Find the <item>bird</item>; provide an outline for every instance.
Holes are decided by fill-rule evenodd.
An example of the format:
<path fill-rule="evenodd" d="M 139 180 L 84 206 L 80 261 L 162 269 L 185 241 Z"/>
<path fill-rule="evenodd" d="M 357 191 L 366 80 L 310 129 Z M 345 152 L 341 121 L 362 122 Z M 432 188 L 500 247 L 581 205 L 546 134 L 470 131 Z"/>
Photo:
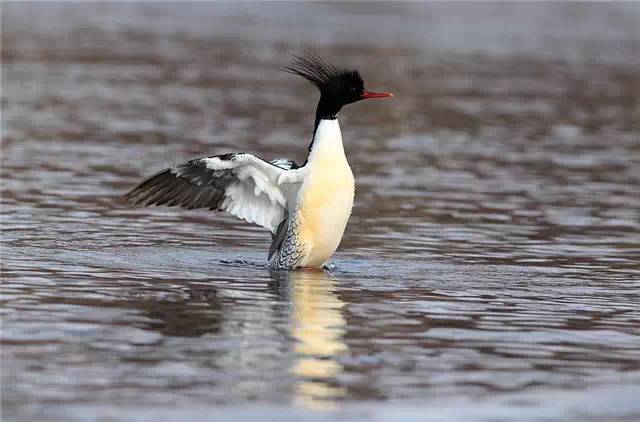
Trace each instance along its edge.
<path fill-rule="evenodd" d="M 270 230 L 272 237 L 267 259 L 267 266 L 273 270 L 290 270 L 298 268 L 322 269 L 326 267 L 339 245 L 352 211 L 355 191 L 354 177 L 345 154 L 338 116 L 343 106 L 363 100 L 394 97 L 392 93 L 368 91 L 358 70 L 334 66 L 316 54 L 307 52 L 301 55 L 294 55 L 290 63 L 281 69 L 286 72 L 304 78 L 319 90 L 320 94 L 316 110 L 312 139 L 305 162 L 301 165 L 283 157 L 268 161 L 250 153 L 238 152 L 193 159 L 160 171 L 143 181 L 123 196 L 125 202 L 138 206 L 165 206 L 192 209 L 204 208 L 221 211 Z"/>

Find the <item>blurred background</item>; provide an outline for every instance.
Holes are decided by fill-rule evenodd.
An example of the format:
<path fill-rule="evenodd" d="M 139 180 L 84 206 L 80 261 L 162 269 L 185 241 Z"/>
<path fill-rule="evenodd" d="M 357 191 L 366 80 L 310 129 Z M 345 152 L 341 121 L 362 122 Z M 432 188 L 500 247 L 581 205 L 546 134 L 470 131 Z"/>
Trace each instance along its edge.
<path fill-rule="evenodd" d="M 640 417 L 640 41 L 640 3 L 154 3 L 2 3 L 2 407 L 6 420 L 136 420 L 270 417 L 276 420 L 321 420 L 330 416 L 348 420 L 496 420 L 610 420 Z M 304 81 L 279 70 L 295 54 L 314 51 L 337 65 L 359 69 L 369 89 L 394 92 L 394 100 L 354 104 L 339 115 L 345 146 L 356 180 L 356 205 L 331 273 L 270 274 L 263 266 L 270 237 L 266 231 L 217 213 L 168 209 L 128 209 L 116 199 L 146 175 L 190 158 L 236 151 L 248 151 L 269 159 L 284 156 L 303 162 L 311 136 L 318 92 Z"/>

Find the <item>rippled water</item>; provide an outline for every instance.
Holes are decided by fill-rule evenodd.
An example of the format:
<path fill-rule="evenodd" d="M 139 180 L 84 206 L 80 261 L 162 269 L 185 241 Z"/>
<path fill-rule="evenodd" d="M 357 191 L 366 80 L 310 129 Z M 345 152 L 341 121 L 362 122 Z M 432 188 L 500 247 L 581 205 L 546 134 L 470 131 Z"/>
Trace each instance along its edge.
<path fill-rule="evenodd" d="M 317 420 L 338 417 L 345 420 L 633 420 L 640 416 L 640 8 L 635 4 L 483 4 L 297 4 L 81 5 L 3 4 L 2 69 L 2 406 L 6 420 L 164 420 L 229 419 Z M 352 105 L 341 113 L 343 134 L 357 182 L 356 205 L 332 272 L 270 273 L 265 267 L 269 233 L 215 213 L 166 209 L 129 209 L 116 199 L 145 175 L 188 158 L 239 150 L 304 160 L 317 94 L 303 82 L 277 70 L 291 55 L 309 49 L 361 70 L 369 87 L 395 92 L 394 101 Z"/>

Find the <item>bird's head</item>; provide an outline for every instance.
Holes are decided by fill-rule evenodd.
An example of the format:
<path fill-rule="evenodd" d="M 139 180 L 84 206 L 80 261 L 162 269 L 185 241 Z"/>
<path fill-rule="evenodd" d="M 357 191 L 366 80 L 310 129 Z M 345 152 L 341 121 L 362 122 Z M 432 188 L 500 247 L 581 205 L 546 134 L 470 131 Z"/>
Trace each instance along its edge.
<path fill-rule="evenodd" d="M 366 99 L 393 97 L 394 94 L 369 91 L 364 88 L 364 82 L 358 71 L 338 68 L 330 64 L 315 54 L 307 53 L 302 56 L 294 56 L 291 64 L 282 69 L 286 72 L 301 76 L 306 79 L 319 89 L 321 96 L 318 106 L 317 118 L 334 118 L 343 106 L 358 101 Z"/>

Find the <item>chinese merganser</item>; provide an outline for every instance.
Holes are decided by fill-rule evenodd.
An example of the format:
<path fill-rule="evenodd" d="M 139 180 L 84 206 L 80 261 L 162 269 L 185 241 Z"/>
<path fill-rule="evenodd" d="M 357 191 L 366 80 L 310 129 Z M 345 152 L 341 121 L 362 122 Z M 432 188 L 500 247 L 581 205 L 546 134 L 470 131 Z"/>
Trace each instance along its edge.
<path fill-rule="evenodd" d="M 180 206 L 188 209 L 203 208 L 225 211 L 239 218 L 266 228 L 272 232 L 272 240 L 268 256 L 269 267 L 273 269 L 322 268 L 337 249 L 352 210 L 354 195 L 354 177 L 345 155 L 337 115 L 343 106 L 364 99 L 393 97 L 391 93 L 382 93 L 365 90 L 363 81 L 358 71 L 337 68 L 316 55 L 308 53 L 302 56 L 294 56 L 293 62 L 282 70 L 305 78 L 320 90 L 320 98 L 317 107 L 313 135 L 306 162 L 301 166 L 290 160 L 282 158 L 269 162 L 249 153 L 231 153 L 190 160 L 161 171 L 147 179 L 123 196 L 126 201 L 143 206 Z"/>

